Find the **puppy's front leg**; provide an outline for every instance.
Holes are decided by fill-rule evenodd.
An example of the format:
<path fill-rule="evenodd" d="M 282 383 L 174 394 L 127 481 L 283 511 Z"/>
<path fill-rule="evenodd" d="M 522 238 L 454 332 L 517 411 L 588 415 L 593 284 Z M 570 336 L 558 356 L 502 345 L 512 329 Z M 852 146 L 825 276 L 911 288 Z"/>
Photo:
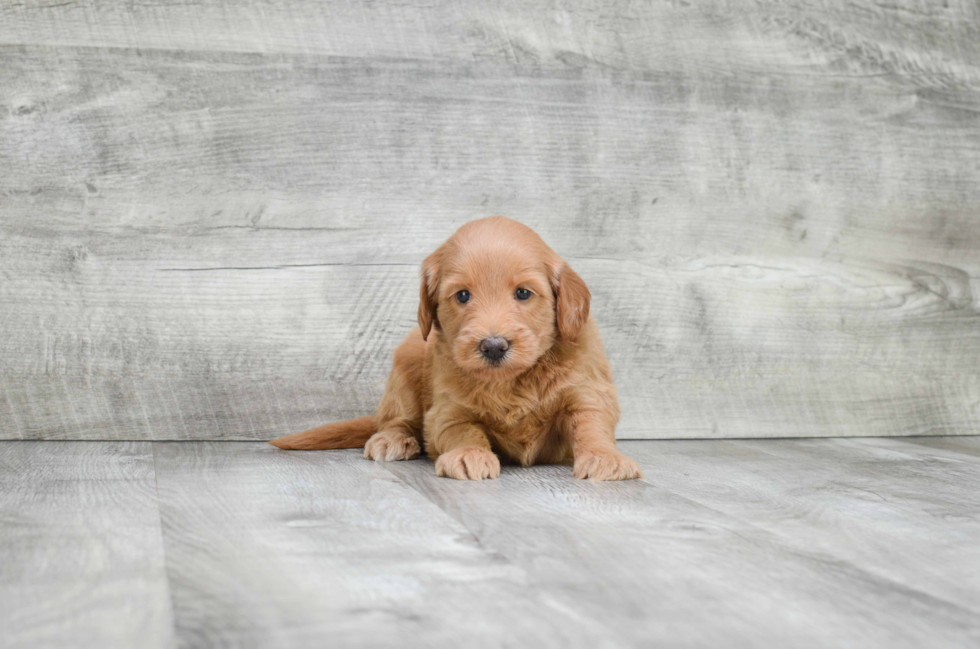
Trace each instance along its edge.
<path fill-rule="evenodd" d="M 500 463 L 498 457 L 492 452 L 489 439 L 482 424 L 461 419 L 457 413 L 448 412 L 443 409 L 433 408 L 425 423 L 426 447 L 429 453 L 435 460 L 437 476 L 454 478 L 461 480 L 481 480 L 485 478 L 498 478 L 500 473 Z"/>
<path fill-rule="evenodd" d="M 642 473 L 635 462 L 618 451 L 615 446 L 615 419 L 600 411 L 581 411 L 568 414 L 568 424 L 570 429 L 574 460 L 573 474 L 576 478 L 596 481 L 633 479 L 642 477 Z"/>

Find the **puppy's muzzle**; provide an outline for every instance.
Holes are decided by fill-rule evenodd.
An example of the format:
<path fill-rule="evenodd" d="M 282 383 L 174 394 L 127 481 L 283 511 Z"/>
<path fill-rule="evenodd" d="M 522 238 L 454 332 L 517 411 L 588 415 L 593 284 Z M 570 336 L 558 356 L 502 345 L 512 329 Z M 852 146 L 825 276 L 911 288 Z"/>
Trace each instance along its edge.
<path fill-rule="evenodd" d="M 482 340 L 478 348 L 485 359 L 495 364 L 501 361 L 507 353 L 510 347 L 510 343 L 506 339 L 499 337 L 490 337 Z"/>

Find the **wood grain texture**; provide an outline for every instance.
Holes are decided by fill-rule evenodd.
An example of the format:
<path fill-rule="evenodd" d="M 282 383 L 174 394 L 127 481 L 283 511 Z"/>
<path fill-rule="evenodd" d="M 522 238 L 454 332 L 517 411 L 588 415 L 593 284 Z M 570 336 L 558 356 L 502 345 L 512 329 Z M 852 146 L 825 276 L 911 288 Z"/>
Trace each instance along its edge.
<path fill-rule="evenodd" d="M 163 648 L 173 645 L 173 618 L 165 569 L 150 443 L 49 442 L 0 442 L 0 648 L 80 647 Z"/>
<path fill-rule="evenodd" d="M 418 646 L 460 646 L 494 647 L 523 645 L 602 646 L 601 625 L 579 619 L 541 592 L 528 588 L 526 571 L 483 547 L 479 539 L 433 504 L 356 451 L 287 453 L 263 444 L 171 443 L 154 445 L 167 561 L 180 647 L 321 647 L 325 645 L 383 647 L 406 643 Z"/>
<path fill-rule="evenodd" d="M 778 437 L 980 433 L 980 219 L 980 32 L 977 5 L 965 2 L 924 9 L 918 2 L 824 3 L 819 10 L 797 2 L 613 3 L 580 3 L 333 3 L 26 3 L 0 6 L 0 384 L 0 439 L 263 439 L 374 409 L 397 341 L 413 326 L 418 262 L 465 220 L 506 213 L 536 228 L 587 280 L 624 402 L 620 437 Z"/>
<path fill-rule="evenodd" d="M 602 620 L 611 646 L 909 646 L 936 645 L 966 647 L 980 641 L 980 622 L 973 598 L 963 601 L 941 598 L 883 574 L 850 558 L 829 543 L 800 544 L 770 530 L 751 516 L 736 516 L 683 495 L 683 479 L 676 475 L 655 485 L 651 480 L 596 484 L 572 479 L 568 466 L 511 467 L 489 486 L 489 496 L 469 483 L 436 478 L 430 461 L 386 463 L 386 468 L 423 493 L 473 533 L 484 547 L 527 571 L 529 588 L 542 591 L 582 619 Z M 952 581 L 962 565 L 949 559 L 971 559 L 976 553 L 960 541 L 960 555 L 926 558 L 922 571 L 931 569 Z M 690 441 L 718 464 L 729 455 L 719 442 Z M 919 538 L 900 541 L 924 557 L 929 553 L 928 539 Z M 623 445 L 630 451 L 642 448 L 653 454 L 662 442 L 644 441 Z M 832 526 L 823 532 L 842 536 L 841 545 L 847 547 L 846 531 Z M 729 487 L 730 476 L 716 473 L 719 490 Z M 959 528 L 963 536 L 975 527 L 974 511 L 970 523 Z M 972 501 L 966 501 L 959 511 L 972 512 Z M 933 540 L 949 530 L 937 530 Z M 834 443 L 821 439 L 815 446 Z M 862 456 L 870 465 L 878 460 Z"/>
<path fill-rule="evenodd" d="M 953 452 L 953 459 L 965 459 L 980 462 L 980 437 L 972 436 L 970 437 L 917 437 L 902 439 L 908 443 L 925 447 L 929 449 L 941 449 Z"/>
<path fill-rule="evenodd" d="M 805 551 L 824 553 L 861 567 L 877 577 L 973 611 L 976 620 L 980 620 L 980 516 L 980 463 L 952 454 L 940 458 L 930 450 L 899 440 L 861 440 L 680 441 L 665 443 L 620 442 L 622 449 L 641 464 L 648 482 L 669 489 L 696 502 L 776 534 L 789 545 Z M 956 570 L 941 570 L 936 566 L 957 566 Z"/>
<path fill-rule="evenodd" d="M 574 480 L 569 466 L 505 467 L 499 480 L 470 483 L 436 478 L 429 460 L 380 464 L 364 460 L 357 451 L 285 452 L 257 443 L 177 442 L 70 442 L 0 441 L 0 647 L 321 647 L 325 646 L 534 647 L 975 647 L 980 641 L 980 577 L 976 540 L 980 516 L 980 461 L 964 449 L 978 448 L 977 437 L 923 439 L 623 441 L 620 447 L 643 464 L 646 480 L 599 484 Z"/>

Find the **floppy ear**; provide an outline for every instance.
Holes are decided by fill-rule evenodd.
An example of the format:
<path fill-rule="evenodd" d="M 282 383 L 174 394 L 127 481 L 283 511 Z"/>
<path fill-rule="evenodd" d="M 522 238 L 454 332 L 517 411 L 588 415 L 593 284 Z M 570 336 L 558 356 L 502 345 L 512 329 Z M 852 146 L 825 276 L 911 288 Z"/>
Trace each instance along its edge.
<path fill-rule="evenodd" d="M 438 288 L 438 260 L 437 253 L 433 253 L 423 261 L 421 269 L 420 298 L 418 310 L 418 321 L 423 340 L 426 340 L 433 326 L 438 327 L 436 292 Z"/>
<path fill-rule="evenodd" d="M 577 339 L 588 320 L 590 309 L 591 293 L 582 278 L 563 260 L 552 274 L 552 285 L 556 298 L 556 316 L 559 333 L 563 339 L 573 341 Z"/>

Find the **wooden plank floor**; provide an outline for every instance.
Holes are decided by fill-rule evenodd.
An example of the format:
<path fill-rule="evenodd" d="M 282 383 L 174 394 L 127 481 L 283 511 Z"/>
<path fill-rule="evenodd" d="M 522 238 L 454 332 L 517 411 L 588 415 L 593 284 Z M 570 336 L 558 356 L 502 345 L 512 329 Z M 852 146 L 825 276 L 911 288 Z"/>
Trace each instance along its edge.
<path fill-rule="evenodd" d="M 166 576 L 151 445 L 145 442 L 0 442 L 0 647 L 168 647 L 174 644 L 171 602 Z"/>
<path fill-rule="evenodd" d="M 980 644 L 980 437 L 887 439 L 621 441 L 621 448 L 640 462 L 647 477 L 639 482 L 594 484 L 573 480 L 568 466 L 505 467 L 500 480 L 472 484 L 436 478 L 428 460 L 383 465 L 362 460 L 357 451 L 285 452 L 255 442 L 0 442 L 0 647 L 171 647 L 474 646 L 788 646 L 971 647 Z"/>

